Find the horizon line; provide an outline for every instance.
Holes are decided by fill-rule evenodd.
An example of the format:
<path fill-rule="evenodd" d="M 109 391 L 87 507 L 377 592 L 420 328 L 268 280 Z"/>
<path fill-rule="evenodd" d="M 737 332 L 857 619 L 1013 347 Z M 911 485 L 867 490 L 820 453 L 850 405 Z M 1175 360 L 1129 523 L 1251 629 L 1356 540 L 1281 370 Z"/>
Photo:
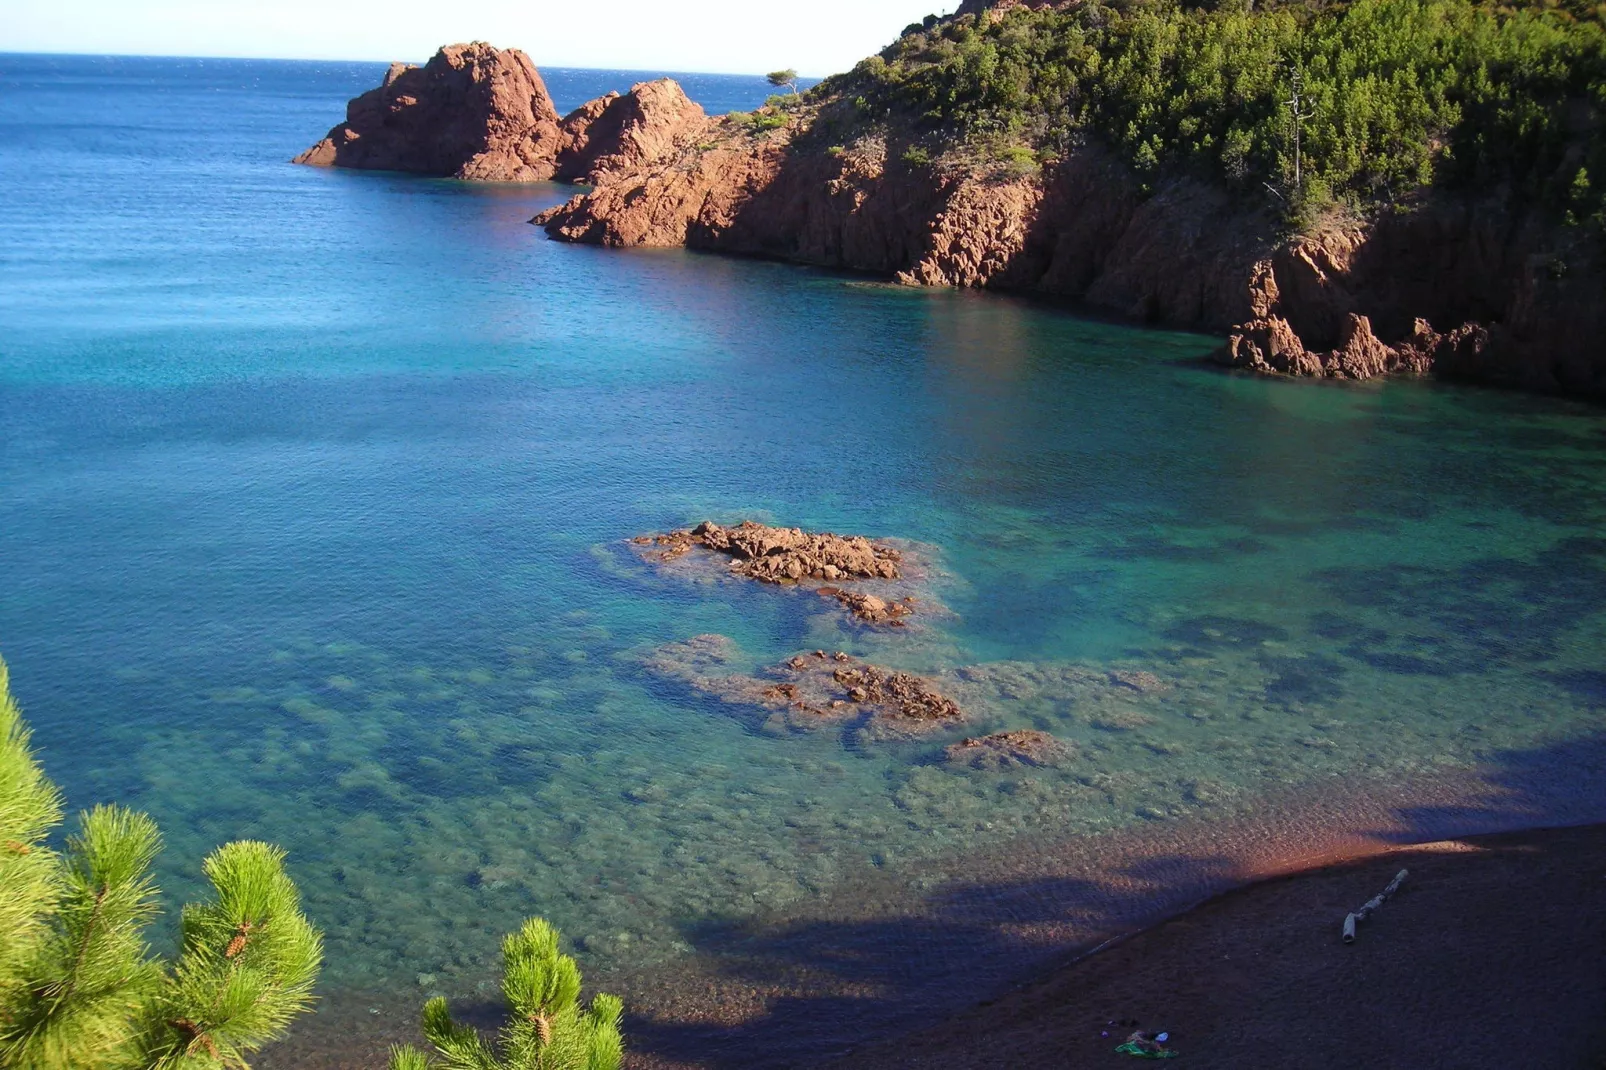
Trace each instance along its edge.
<path fill-rule="evenodd" d="M 424 64 L 428 58 L 421 60 L 371 59 L 344 57 L 302 57 L 122 52 L 88 52 L 45 50 L 22 50 L 0 47 L 0 56 L 39 56 L 93 59 L 213 60 L 239 62 L 386 64 L 398 62 Z M 694 70 L 665 67 L 599 67 L 537 62 L 531 57 L 538 70 L 624 71 L 628 72 L 763 78 L 767 75 L 763 72 Z M 798 79 L 817 81 L 829 76 L 800 74 Z"/>

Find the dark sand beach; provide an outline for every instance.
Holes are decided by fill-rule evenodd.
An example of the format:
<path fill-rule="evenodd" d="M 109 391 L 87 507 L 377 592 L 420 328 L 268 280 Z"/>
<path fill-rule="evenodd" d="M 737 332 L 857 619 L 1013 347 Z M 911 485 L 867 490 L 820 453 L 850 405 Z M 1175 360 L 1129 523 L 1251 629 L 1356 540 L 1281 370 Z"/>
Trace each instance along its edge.
<path fill-rule="evenodd" d="M 1606 826 L 1500 834 L 1422 845 L 1262 882 L 1227 894 L 989 1002 L 914 1033 L 863 1047 L 834 1065 L 843 1068 L 1115 1067 L 1141 1064 L 1111 1050 L 1128 1031 L 1109 1022 L 1136 1019 L 1144 1028 L 1169 1030 L 1179 1066 L 1202 1068 L 1529 1068 L 1535 1070 L 1598 1070 L 1606 1060 Z M 1411 872 L 1400 893 L 1363 924 L 1355 945 L 1340 940 L 1341 919 L 1383 888 L 1401 867 Z"/>

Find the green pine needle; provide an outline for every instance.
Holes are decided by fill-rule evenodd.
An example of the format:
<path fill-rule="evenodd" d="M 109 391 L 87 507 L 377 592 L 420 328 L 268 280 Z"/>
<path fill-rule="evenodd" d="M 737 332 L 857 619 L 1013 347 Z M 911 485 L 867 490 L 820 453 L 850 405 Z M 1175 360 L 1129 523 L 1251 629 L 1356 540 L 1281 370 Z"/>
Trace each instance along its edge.
<path fill-rule="evenodd" d="M 245 1056 L 284 1034 L 291 1021 L 309 1007 L 322 959 L 322 937 L 301 911 L 298 891 L 284 870 L 282 850 L 248 840 L 222 846 L 204 862 L 216 899 L 183 908 L 183 951 L 175 964 L 152 958 L 144 934 L 156 912 L 156 887 L 148 872 L 160 848 L 159 830 L 148 816 L 115 806 L 96 807 L 82 816 L 80 829 L 60 855 L 44 846 L 45 836 L 61 820 L 61 798 L 32 755 L 28 732 L 9 690 L 6 666 L 0 661 L 0 898 L 0 1070 L 246 1070 Z M 414 1062 L 406 1070 L 421 1070 L 429 1064 Z"/>
<path fill-rule="evenodd" d="M 432 1064 L 424 1053 L 412 1048 L 392 1048 L 389 1070 L 423 1070 L 436 1065 L 449 1070 L 618 1070 L 624 1054 L 619 1025 L 623 1005 L 617 997 L 598 994 L 588 1010 L 580 1007 L 581 974 L 574 960 L 560 952 L 560 939 L 555 927 L 536 917 L 503 941 L 504 968 L 503 991 L 512 1014 L 494 1049 L 474 1028 L 453 1021 L 445 998 L 437 997 L 427 1002 L 422 1013 L 422 1032 L 442 1061 Z"/>

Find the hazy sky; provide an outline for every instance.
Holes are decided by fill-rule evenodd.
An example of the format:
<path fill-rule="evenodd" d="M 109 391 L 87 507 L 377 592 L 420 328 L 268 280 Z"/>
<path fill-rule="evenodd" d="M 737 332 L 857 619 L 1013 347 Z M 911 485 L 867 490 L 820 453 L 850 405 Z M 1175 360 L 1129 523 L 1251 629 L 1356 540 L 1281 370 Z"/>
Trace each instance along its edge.
<path fill-rule="evenodd" d="M 905 25 L 931 12 L 953 10 L 959 0 L 669 0 L 339 0 L 0 0 L 0 50 L 208 56 L 404 60 L 423 60 L 440 44 L 478 39 L 526 50 L 539 65 L 746 73 L 793 66 L 809 76 L 842 70 L 891 41 Z"/>

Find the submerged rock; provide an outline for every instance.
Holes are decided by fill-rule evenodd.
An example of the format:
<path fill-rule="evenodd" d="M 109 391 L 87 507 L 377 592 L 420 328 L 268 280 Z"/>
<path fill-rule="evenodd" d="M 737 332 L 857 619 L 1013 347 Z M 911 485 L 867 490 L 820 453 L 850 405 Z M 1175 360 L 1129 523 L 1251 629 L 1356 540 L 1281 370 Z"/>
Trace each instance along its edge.
<path fill-rule="evenodd" d="M 1115 669 L 1107 674 L 1110 682 L 1140 693 L 1162 692 L 1170 690 L 1170 686 L 1150 671 Z"/>
<path fill-rule="evenodd" d="M 862 739 L 914 738 L 964 721 L 967 717 L 960 706 L 924 677 L 863 662 L 842 651 L 831 654 L 821 650 L 800 654 L 757 675 L 726 671 L 735 657 L 735 644 L 725 636 L 706 635 L 657 647 L 642 660 L 643 668 L 660 677 L 677 681 L 729 704 L 748 708 L 765 731 L 809 730 L 829 726 L 857 725 Z"/>
<path fill-rule="evenodd" d="M 1075 756 L 1074 748 L 1046 732 L 1031 730 L 1016 730 L 996 733 L 986 736 L 969 738 L 949 746 L 944 751 L 945 760 L 950 764 L 990 771 L 1001 771 L 1020 766 L 1042 767 L 1063 764 Z"/>

